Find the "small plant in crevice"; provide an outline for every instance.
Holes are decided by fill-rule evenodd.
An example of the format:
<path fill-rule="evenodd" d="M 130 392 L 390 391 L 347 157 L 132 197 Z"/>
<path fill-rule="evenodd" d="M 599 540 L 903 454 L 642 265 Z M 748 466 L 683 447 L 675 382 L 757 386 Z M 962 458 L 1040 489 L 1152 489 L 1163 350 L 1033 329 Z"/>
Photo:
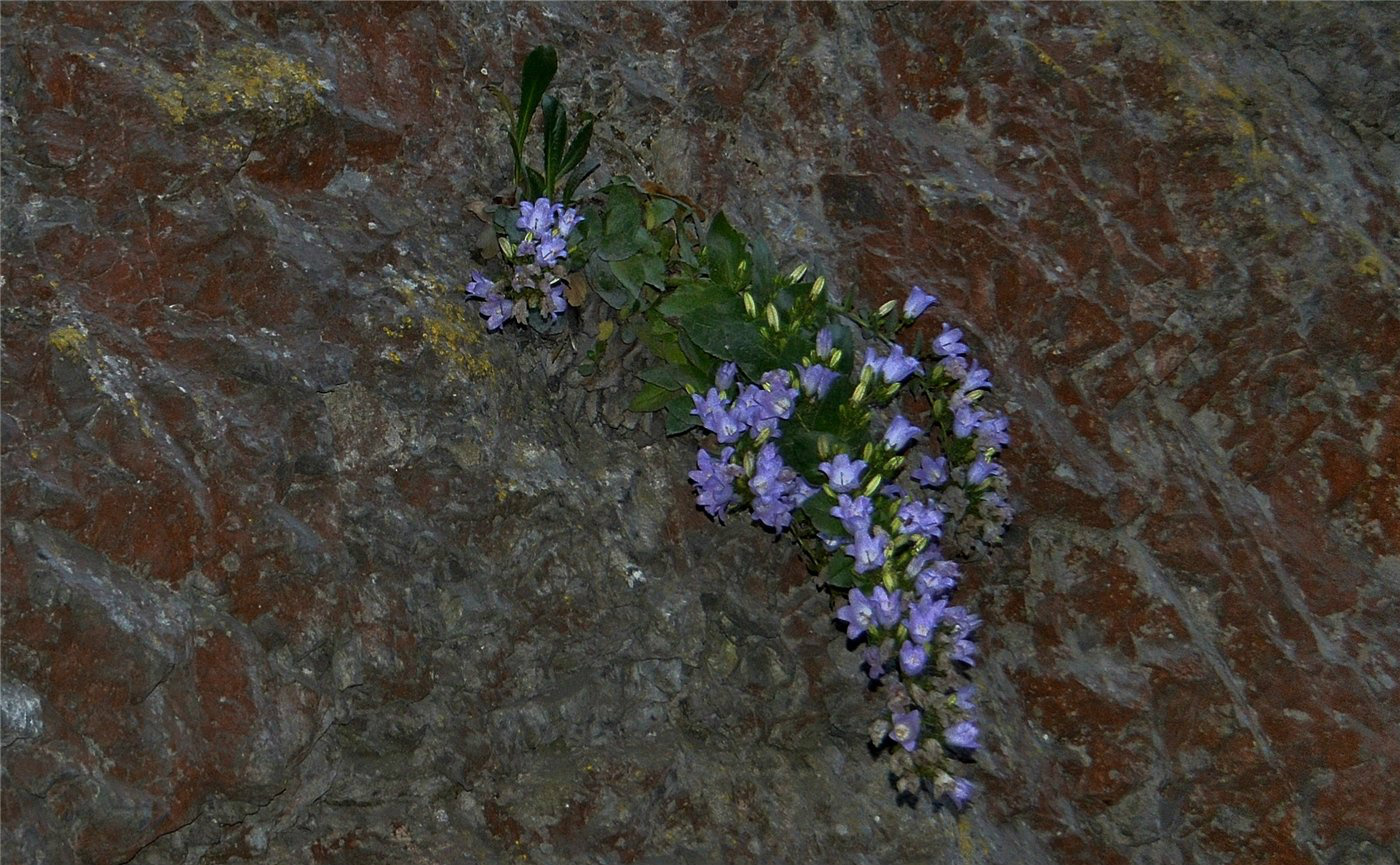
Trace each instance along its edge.
<path fill-rule="evenodd" d="M 930 339 L 906 337 L 939 301 L 919 286 L 872 311 L 839 297 L 804 265 L 782 270 L 764 240 L 743 235 L 720 213 L 710 219 L 686 197 L 620 176 L 576 202 L 593 121 L 590 117 L 569 145 L 563 107 L 545 93 L 556 66 L 553 50 L 539 47 L 527 59 L 510 135 L 519 203 L 494 214 L 502 275 L 493 280 L 475 271 L 466 289 L 493 331 L 510 319 L 545 331 L 562 326 L 561 314 L 594 293 L 611 311 L 598 336 L 623 330 L 643 343 L 650 355 L 632 410 L 663 412 L 668 435 L 697 430 L 703 435 L 691 473 L 699 507 L 720 523 L 738 514 L 794 539 L 812 570 L 839 599 L 834 612 L 872 685 L 881 688 L 886 708 L 870 725 L 871 743 L 887 752 L 898 791 L 911 795 L 924 789 L 960 808 L 974 795 L 965 771 L 981 735 L 969 670 L 975 665 L 980 618 L 951 599 L 965 563 L 999 541 L 1012 516 L 1000 454 L 1009 441 L 1007 417 L 985 406 L 991 374 L 971 358 L 961 330 L 946 323 Z M 539 170 L 526 163 L 525 146 L 538 107 L 543 109 L 544 165 Z M 591 374 L 600 354 L 595 349 L 580 372 Z"/>

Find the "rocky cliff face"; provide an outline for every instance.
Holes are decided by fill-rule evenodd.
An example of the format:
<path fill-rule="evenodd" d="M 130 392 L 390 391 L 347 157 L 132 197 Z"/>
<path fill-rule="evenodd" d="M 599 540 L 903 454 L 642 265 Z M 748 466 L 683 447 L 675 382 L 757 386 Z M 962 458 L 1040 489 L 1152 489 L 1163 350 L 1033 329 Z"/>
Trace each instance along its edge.
<path fill-rule="evenodd" d="M 1400 630 L 1400 291 L 1399 17 L 1390 7 L 742 5 L 6 5 L 4 11 L 3 834 L 8 859 L 52 863 L 541 861 L 545 862 L 1393 863 L 1400 860 Z M 964 596 L 988 619 L 980 677 L 990 739 L 981 801 L 965 818 L 899 805 L 862 741 L 873 703 L 819 593 L 785 547 L 751 526 L 714 527 L 695 511 L 683 476 L 692 451 L 625 413 L 617 381 L 572 372 L 588 337 L 487 336 L 459 298 L 477 228 L 471 209 L 507 177 L 503 134 L 490 92 L 541 41 L 561 47 L 563 93 L 602 115 L 597 145 L 606 165 L 689 193 L 876 301 L 919 281 L 937 290 L 994 371 L 1018 439 L 1008 457 L 1022 514 L 1000 557 L 980 567 Z"/>

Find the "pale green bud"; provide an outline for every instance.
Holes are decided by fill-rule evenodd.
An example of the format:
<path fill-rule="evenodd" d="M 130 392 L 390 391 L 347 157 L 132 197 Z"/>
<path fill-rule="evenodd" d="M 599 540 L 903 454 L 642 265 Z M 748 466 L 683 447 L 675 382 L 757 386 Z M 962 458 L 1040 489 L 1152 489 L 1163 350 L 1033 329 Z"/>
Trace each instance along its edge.
<path fill-rule="evenodd" d="M 807 264 L 803 263 L 796 266 L 790 274 L 788 278 L 790 282 L 795 283 L 799 281 L 806 272 L 808 268 Z"/>
<path fill-rule="evenodd" d="M 509 259 L 514 257 L 515 253 L 515 246 L 506 238 L 499 238 L 499 245 L 504 256 Z"/>
<path fill-rule="evenodd" d="M 813 301 L 817 300 L 822 294 L 824 290 L 826 282 L 824 276 L 818 276 L 813 284 L 810 295 L 810 299 Z"/>
<path fill-rule="evenodd" d="M 827 364 L 830 368 L 835 368 L 839 362 L 842 356 L 842 350 L 838 348 L 833 350 L 828 359 Z"/>
<path fill-rule="evenodd" d="M 754 447 L 761 447 L 771 438 L 773 430 L 769 427 L 762 430 L 760 434 L 754 439 Z M 753 470 L 750 467 L 747 472 L 751 475 Z"/>
<path fill-rule="evenodd" d="M 861 381 L 856 386 L 852 394 L 851 400 L 852 404 L 858 404 L 862 402 L 866 394 L 868 387 L 868 383 L 863 376 Z"/>
<path fill-rule="evenodd" d="M 893 311 L 897 305 L 897 300 L 890 300 L 878 308 L 877 315 L 883 317 Z"/>
<path fill-rule="evenodd" d="M 749 317 L 753 318 L 757 318 L 757 310 L 755 301 L 751 293 L 745 291 L 742 295 L 743 302 L 746 312 Z"/>
<path fill-rule="evenodd" d="M 770 327 L 775 331 L 781 329 L 779 314 L 777 308 L 770 302 L 765 308 L 766 319 Z"/>
<path fill-rule="evenodd" d="M 862 494 L 866 496 L 872 496 L 882 485 L 884 481 L 883 476 L 877 473 L 872 475 L 863 489 Z"/>

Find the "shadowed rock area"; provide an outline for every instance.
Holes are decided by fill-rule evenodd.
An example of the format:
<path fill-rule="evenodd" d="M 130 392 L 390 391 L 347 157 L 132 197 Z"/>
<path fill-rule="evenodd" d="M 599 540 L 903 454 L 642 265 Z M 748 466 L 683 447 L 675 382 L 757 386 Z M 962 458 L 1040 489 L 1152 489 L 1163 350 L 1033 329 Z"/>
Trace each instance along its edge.
<path fill-rule="evenodd" d="M 1400 183 L 1400 12 L 1374 5 L 677 5 L 7 5 L 3 6 L 3 856 L 33 863 L 849 862 L 1356 865 L 1400 863 Z M 609 170 L 658 181 L 769 235 L 782 260 L 808 260 L 872 302 L 903 294 L 915 280 L 936 291 L 993 374 L 1015 436 L 1006 458 L 1020 515 L 1002 552 L 974 569 L 960 596 L 987 620 L 977 676 L 987 717 L 980 800 L 965 816 L 898 802 L 864 735 L 879 703 L 829 619 L 830 604 L 784 543 L 749 525 L 714 526 L 696 510 L 685 477 L 694 448 L 623 410 L 631 395 L 618 370 L 579 378 L 590 318 L 562 337 L 486 333 L 461 296 L 480 226 L 472 209 L 505 187 L 510 158 L 491 86 L 513 87 L 520 59 L 539 42 L 560 47 L 560 94 L 601 116 L 594 150 Z"/>

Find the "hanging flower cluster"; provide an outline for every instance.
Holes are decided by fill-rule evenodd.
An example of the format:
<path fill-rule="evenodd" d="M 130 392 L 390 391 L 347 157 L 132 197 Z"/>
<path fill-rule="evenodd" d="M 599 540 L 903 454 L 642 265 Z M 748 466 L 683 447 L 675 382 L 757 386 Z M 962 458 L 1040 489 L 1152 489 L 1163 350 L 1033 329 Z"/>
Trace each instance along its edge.
<path fill-rule="evenodd" d="M 512 268 L 511 277 L 498 283 L 474 270 L 465 290 L 467 295 L 480 301 L 479 311 L 487 320 L 487 330 L 497 330 L 508 318 L 524 325 L 532 308 L 546 321 L 552 321 L 567 308 L 565 294 L 567 273 L 561 261 L 569 256 L 569 236 L 583 218 L 576 209 L 553 203 L 547 197 L 521 203 L 515 227 L 525 232 L 518 244 L 507 237 L 500 238 L 501 251 Z"/>
<path fill-rule="evenodd" d="M 570 144 L 562 105 L 545 93 L 558 63 L 552 50 L 538 47 L 525 62 L 520 105 L 508 128 L 521 204 L 495 212 L 496 238 L 509 275 L 496 282 L 474 271 L 466 289 L 493 331 L 510 319 L 548 332 L 568 305 L 579 305 L 590 292 L 612 309 L 578 373 L 591 376 L 606 360 L 613 333 L 625 344 L 643 343 L 651 357 L 632 411 L 663 411 L 669 435 L 701 427 L 708 435 L 690 474 L 698 506 L 718 522 L 740 512 L 774 532 L 795 536 L 814 571 L 838 598 L 832 614 L 886 705 L 870 725 L 871 742 L 888 755 L 901 793 L 928 791 L 959 809 L 975 794 L 965 769 L 982 742 L 970 672 L 976 662 L 980 617 L 952 601 L 965 564 L 998 541 L 1012 516 L 1000 454 L 1009 441 L 1007 417 L 985 407 L 991 375 L 971 357 L 961 330 L 946 323 L 928 341 L 900 337 L 939 301 L 919 286 L 872 312 L 832 297 L 823 278 L 807 279 L 805 265 L 782 275 L 766 242 L 740 234 L 721 212 L 707 221 L 689 199 L 619 176 L 587 198 L 588 220 L 566 203 L 593 168 L 585 160 L 593 122 L 587 118 Z M 543 115 L 543 163 L 537 168 L 526 160 L 524 146 L 537 110 Z"/>
<path fill-rule="evenodd" d="M 1006 418 L 977 406 L 991 384 L 987 371 L 967 359 L 961 331 L 946 326 L 931 346 L 931 368 L 895 342 L 883 352 L 868 346 L 859 366 L 842 376 L 830 326 L 818 330 L 811 351 L 791 370 L 768 370 L 753 384 L 736 383 L 736 364 L 724 364 L 707 394 L 694 393 L 692 411 L 720 448 L 701 447 L 691 476 L 699 505 L 716 520 L 746 508 L 756 522 L 781 532 L 806 503 L 821 503 L 806 526 L 821 543 L 823 572 L 850 580 L 846 603 L 835 612 L 851 642 L 862 645 L 861 660 L 870 679 L 885 683 L 888 713 L 870 726 L 873 745 L 889 747 L 899 790 L 913 794 L 926 782 L 935 793 L 961 808 L 973 794 L 973 784 L 958 771 L 964 759 L 980 746 L 972 688 L 962 674 L 974 665 L 979 618 L 949 600 L 962 573 L 942 541 L 962 537 L 996 540 L 1010 518 L 1003 470 L 994 458 L 1008 442 Z M 871 418 L 859 449 L 829 448 L 811 482 L 784 462 L 778 443 L 805 401 L 816 413 L 824 408 Z M 944 396 L 934 404 L 931 430 L 917 426 L 895 408 L 902 389 L 920 378 Z M 915 286 L 902 307 L 903 326 L 914 322 L 937 299 Z M 837 406 L 822 406 L 842 378 L 848 379 Z M 930 448 L 910 450 L 920 440 Z"/>

